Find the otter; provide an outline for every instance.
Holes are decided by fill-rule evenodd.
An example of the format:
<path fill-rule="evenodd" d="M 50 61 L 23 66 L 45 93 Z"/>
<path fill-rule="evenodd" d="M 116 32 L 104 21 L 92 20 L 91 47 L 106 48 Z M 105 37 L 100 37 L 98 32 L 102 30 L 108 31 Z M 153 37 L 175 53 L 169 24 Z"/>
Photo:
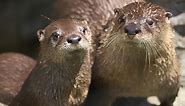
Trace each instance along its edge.
<path fill-rule="evenodd" d="M 90 65 L 91 65 L 90 58 L 91 32 L 86 21 L 79 20 L 73 19 L 60 19 L 49 24 L 45 29 L 40 30 L 37 32 L 40 43 L 40 54 L 36 65 L 28 77 L 25 81 L 20 91 L 13 101 L 9 106 L 78 106 L 82 104 L 87 94 L 91 76 Z"/>
<path fill-rule="evenodd" d="M 180 71 L 176 57 L 175 48 L 172 39 L 173 35 L 169 19 L 172 15 L 170 13 L 165 11 L 164 9 L 157 5 L 143 2 L 135 2 L 127 5 L 121 8 L 114 9 L 115 15 L 113 19 L 111 31 L 109 32 L 101 45 L 95 58 L 92 72 L 92 81 L 87 99 L 88 106 L 94 105 L 99 106 L 110 106 L 116 98 L 125 97 L 142 97 L 157 96 L 161 102 L 161 106 L 171 106 L 178 92 L 179 87 L 179 83 Z"/>
<path fill-rule="evenodd" d="M 20 53 L 8 52 L 6 53 L 1 53 L 0 56 L 0 102 L 1 102 L 5 104 L 9 104 L 17 94 L 17 91 L 18 93 L 24 81 L 27 77 L 33 68 L 36 64 L 36 61 L 33 59 L 25 55 Z"/>
<path fill-rule="evenodd" d="M 99 41 L 97 40 L 97 36 L 99 36 L 103 28 L 106 24 L 109 19 L 110 16 L 113 16 L 113 9 L 117 7 L 120 7 L 127 4 L 128 3 L 135 1 L 143 1 L 141 0 L 104 0 L 92 0 L 94 1 L 88 0 L 78 0 L 74 2 L 73 0 L 57 0 L 56 3 L 56 7 L 53 13 L 56 13 L 58 17 L 62 18 L 66 18 L 73 17 L 81 19 L 85 19 L 88 21 L 90 28 L 92 31 L 94 36 L 93 37 L 93 44 L 94 50 L 93 54 L 95 54 L 95 50 L 98 43 L 99 45 Z M 71 99 L 71 101 L 73 100 L 75 99 Z M 75 100 L 77 100 L 76 98 Z M 85 8 L 87 9 L 84 9 Z M 24 82 L 24 79 L 23 80 Z"/>

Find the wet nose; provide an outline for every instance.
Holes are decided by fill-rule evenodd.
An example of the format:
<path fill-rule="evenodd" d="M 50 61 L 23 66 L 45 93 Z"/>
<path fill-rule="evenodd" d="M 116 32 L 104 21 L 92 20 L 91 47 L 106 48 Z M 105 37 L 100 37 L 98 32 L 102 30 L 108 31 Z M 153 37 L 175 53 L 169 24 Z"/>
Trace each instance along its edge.
<path fill-rule="evenodd" d="M 81 37 L 78 35 L 71 35 L 71 36 L 67 38 L 67 42 L 72 44 L 76 44 L 79 43 L 80 39 L 81 41 Z"/>
<path fill-rule="evenodd" d="M 128 36 L 130 38 L 132 38 L 137 34 L 141 32 L 140 26 L 132 22 L 133 23 L 130 23 L 124 27 L 125 34 L 126 32 Z"/>

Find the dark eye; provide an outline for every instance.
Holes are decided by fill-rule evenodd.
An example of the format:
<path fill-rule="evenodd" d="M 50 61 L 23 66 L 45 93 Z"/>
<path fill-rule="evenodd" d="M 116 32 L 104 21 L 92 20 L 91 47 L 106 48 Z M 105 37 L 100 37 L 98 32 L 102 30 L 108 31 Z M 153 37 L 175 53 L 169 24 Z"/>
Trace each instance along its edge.
<path fill-rule="evenodd" d="M 56 32 L 53 32 L 51 36 L 51 37 L 53 41 L 57 41 L 59 38 L 60 36 L 61 35 Z"/>
<path fill-rule="evenodd" d="M 81 27 L 80 30 L 83 34 L 85 34 L 87 30 L 87 28 L 85 27 Z"/>
<path fill-rule="evenodd" d="M 118 22 L 120 23 L 124 23 L 125 22 L 125 18 L 126 17 L 122 16 L 118 18 Z"/>
<path fill-rule="evenodd" d="M 154 22 L 151 18 L 147 18 L 149 19 L 146 19 L 146 22 L 149 24 L 147 25 L 151 25 L 150 26 L 154 24 Z"/>

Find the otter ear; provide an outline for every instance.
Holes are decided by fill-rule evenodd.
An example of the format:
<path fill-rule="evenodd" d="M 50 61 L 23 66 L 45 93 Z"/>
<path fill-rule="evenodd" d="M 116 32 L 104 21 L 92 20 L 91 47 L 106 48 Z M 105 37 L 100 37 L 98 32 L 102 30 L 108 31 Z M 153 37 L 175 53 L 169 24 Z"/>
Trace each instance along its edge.
<path fill-rule="evenodd" d="M 84 26 L 86 30 L 91 30 L 89 28 L 89 24 L 87 20 L 83 19 L 85 20 L 82 20 L 82 23 L 86 25 Z"/>
<path fill-rule="evenodd" d="M 86 20 L 82 20 L 82 23 L 88 25 L 88 22 Z"/>
<path fill-rule="evenodd" d="M 40 42 L 44 40 L 45 30 L 41 29 L 37 31 L 37 35 Z"/>
<path fill-rule="evenodd" d="M 121 9 L 119 8 L 115 8 L 114 10 L 114 14 L 117 15 L 120 13 Z"/>
<path fill-rule="evenodd" d="M 166 12 L 165 15 L 169 20 L 173 15 L 171 12 Z"/>

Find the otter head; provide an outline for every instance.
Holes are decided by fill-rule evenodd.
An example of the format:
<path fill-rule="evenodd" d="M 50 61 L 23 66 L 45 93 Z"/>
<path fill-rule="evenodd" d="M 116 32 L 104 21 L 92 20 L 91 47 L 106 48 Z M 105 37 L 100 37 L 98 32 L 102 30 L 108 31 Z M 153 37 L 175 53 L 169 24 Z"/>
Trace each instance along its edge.
<path fill-rule="evenodd" d="M 82 21 L 71 19 L 61 19 L 49 24 L 45 29 L 41 30 L 38 30 L 37 34 L 40 42 L 41 50 L 41 55 L 44 55 L 52 58 L 57 57 L 55 58 L 64 57 L 61 55 L 65 55 L 65 56 L 69 55 L 69 56 L 74 54 L 74 53 L 78 54 L 85 53 L 89 48 L 91 33 L 88 26 L 86 21 Z"/>
<path fill-rule="evenodd" d="M 115 16 L 113 29 L 111 33 L 112 36 L 120 36 L 118 37 L 121 43 L 122 42 L 127 43 L 134 44 L 132 43 L 138 44 L 142 42 L 149 41 L 156 41 L 156 39 L 158 39 L 163 40 L 166 36 L 170 36 L 168 33 L 170 27 L 169 20 L 170 16 L 171 18 L 171 14 L 168 12 L 167 12 L 162 8 L 156 5 L 150 4 L 151 3 L 139 2 L 135 2 L 125 6 L 122 8 L 118 8 L 114 10 L 116 16 Z"/>

